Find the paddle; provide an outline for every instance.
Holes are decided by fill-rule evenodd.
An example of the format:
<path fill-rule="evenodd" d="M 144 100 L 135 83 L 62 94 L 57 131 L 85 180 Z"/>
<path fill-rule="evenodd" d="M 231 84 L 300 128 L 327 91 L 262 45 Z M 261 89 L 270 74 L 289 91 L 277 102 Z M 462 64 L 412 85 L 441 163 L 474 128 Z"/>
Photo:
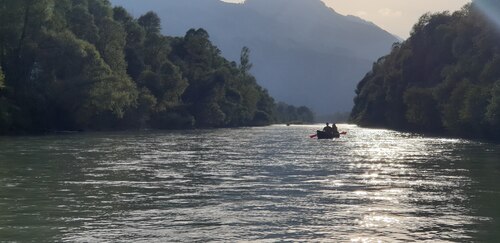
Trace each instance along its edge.
<path fill-rule="evenodd" d="M 345 135 L 348 133 L 345 131 L 338 133 L 341 135 Z M 311 135 L 308 137 L 313 138 L 317 137 L 317 134 L 315 134 Z"/>

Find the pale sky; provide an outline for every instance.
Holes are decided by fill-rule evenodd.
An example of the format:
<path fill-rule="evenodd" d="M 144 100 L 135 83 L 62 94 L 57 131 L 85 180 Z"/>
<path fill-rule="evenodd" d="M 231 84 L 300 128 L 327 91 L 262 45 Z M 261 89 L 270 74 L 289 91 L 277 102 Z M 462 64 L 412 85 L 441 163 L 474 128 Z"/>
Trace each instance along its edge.
<path fill-rule="evenodd" d="M 326 4 L 334 9 L 339 13 L 345 15 L 354 15 L 372 22 L 391 33 L 403 38 L 407 38 L 413 26 L 424 13 L 429 12 L 454 11 L 459 9 L 472 0 L 323 0 Z M 227 2 L 242 2 L 242 0 L 223 0 Z"/>

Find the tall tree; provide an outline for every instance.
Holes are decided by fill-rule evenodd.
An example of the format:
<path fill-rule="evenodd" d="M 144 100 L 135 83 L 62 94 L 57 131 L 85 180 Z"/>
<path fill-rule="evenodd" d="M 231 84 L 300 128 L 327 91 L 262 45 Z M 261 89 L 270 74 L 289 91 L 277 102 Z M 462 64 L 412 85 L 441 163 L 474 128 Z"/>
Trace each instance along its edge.
<path fill-rule="evenodd" d="M 250 61 L 250 49 L 246 46 L 242 48 L 240 58 L 240 68 L 243 73 L 249 72 L 253 65 Z"/>
<path fill-rule="evenodd" d="M 145 29 L 147 33 L 154 34 L 159 34 L 161 29 L 161 21 L 157 14 L 153 12 L 149 12 L 142 16 L 138 19 L 138 23 Z"/>
<path fill-rule="evenodd" d="M 100 21 L 99 28 L 99 34 L 100 38 L 97 44 L 98 49 L 102 57 L 114 72 L 121 74 L 126 74 L 126 70 L 127 66 L 125 62 L 125 54 L 124 50 L 126 43 L 126 37 L 127 35 L 122 26 L 117 22 L 110 18 L 105 18 Z"/>
<path fill-rule="evenodd" d="M 87 41 L 94 44 L 98 43 L 99 37 L 99 30 L 94 21 L 94 17 L 88 10 L 88 6 L 78 4 L 71 9 L 71 11 L 68 22 L 72 32 L 79 38 Z"/>

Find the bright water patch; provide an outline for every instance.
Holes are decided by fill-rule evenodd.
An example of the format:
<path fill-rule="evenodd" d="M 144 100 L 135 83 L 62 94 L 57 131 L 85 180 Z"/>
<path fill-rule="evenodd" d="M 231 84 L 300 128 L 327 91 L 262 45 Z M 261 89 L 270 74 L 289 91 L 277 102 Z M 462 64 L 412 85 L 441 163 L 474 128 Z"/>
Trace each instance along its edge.
<path fill-rule="evenodd" d="M 427 138 L 416 135 L 385 130 L 365 129 L 340 124 L 339 129 L 348 131 L 348 135 L 336 140 L 317 140 L 308 138 L 319 126 L 276 126 L 253 128 L 174 132 L 99 133 L 38 137 L 0 138 L 0 241 L 56 241 L 79 242 L 118 241 L 143 242 L 244 241 L 341 241 L 364 242 L 389 241 L 472 241 L 494 240 L 500 238 L 500 187 L 500 146 L 456 139 Z"/>

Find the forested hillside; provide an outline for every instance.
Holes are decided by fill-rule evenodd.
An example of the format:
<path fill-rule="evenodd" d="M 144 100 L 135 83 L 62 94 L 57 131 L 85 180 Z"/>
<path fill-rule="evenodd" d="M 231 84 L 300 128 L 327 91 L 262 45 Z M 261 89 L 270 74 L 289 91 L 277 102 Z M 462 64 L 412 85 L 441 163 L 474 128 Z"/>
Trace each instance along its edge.
<path fill-rule="evenodd" d="M 352 121 L 364 126 L 387 127 L 396 129 L 444 134 L 456 136 L 500 140 L 500 31 L 474 4 L 468 4 L 460 11 L 449 13 L 425 14 L 414 27 L 410 38 L 401 44 L 395 44 L 390 55 L 381 58 L 374 64 L 372 69 L 359 84 L 356 91 L 355 105 L 351 115 Z"/>
<path fill-rule="evenodd" d="M 162 34 L 182 36 L 187 28 L 204 28 L 211 34 L 212 40 L 221 50 L 224 57 L 238 61 L 241 48 L 247 45 L 252 51 L 252 60 L 254 67 L 251 72 L 276 100 L 299 106 L 304 105 L 311 108 L 320 115 L 331 115 L 336 112 L 350 111 L 353 105 L 354 91 L 357 83 L 376 60 L 382 55 L 386 55 L 397 38 L 374 24 L 352 16 L 345 16 L 336 12 L 320 0 L 247 0 L 241 4 L 235 4 L 214 0 L 110 0 L 114 4 L 122 6 L 132 12 L 135 16 L 139 16 L 151 10 L 157 11 L 162 20 Z"/>
<path fill-rule="evenodd" d="M 159 17 L 152 11 L 135 20 L 123 7 L 112 8 L 108 0 L 0 0 L 0 134 L 25 132 L 31 133 L 66 130 L 97 130 L 150 128 L 169 129 L 199 127 L 220 127 L 269 124 L 277 119 L 275 102 L 248 71 L 251 67 L 249 48 L 243 48 L 240 63 L 230 62 L 222 57 L 218 48 L 211 43 L 208 33 L 202 29 L 191 29 L 182 37 L 170 37 L 162 35 Z"/>

